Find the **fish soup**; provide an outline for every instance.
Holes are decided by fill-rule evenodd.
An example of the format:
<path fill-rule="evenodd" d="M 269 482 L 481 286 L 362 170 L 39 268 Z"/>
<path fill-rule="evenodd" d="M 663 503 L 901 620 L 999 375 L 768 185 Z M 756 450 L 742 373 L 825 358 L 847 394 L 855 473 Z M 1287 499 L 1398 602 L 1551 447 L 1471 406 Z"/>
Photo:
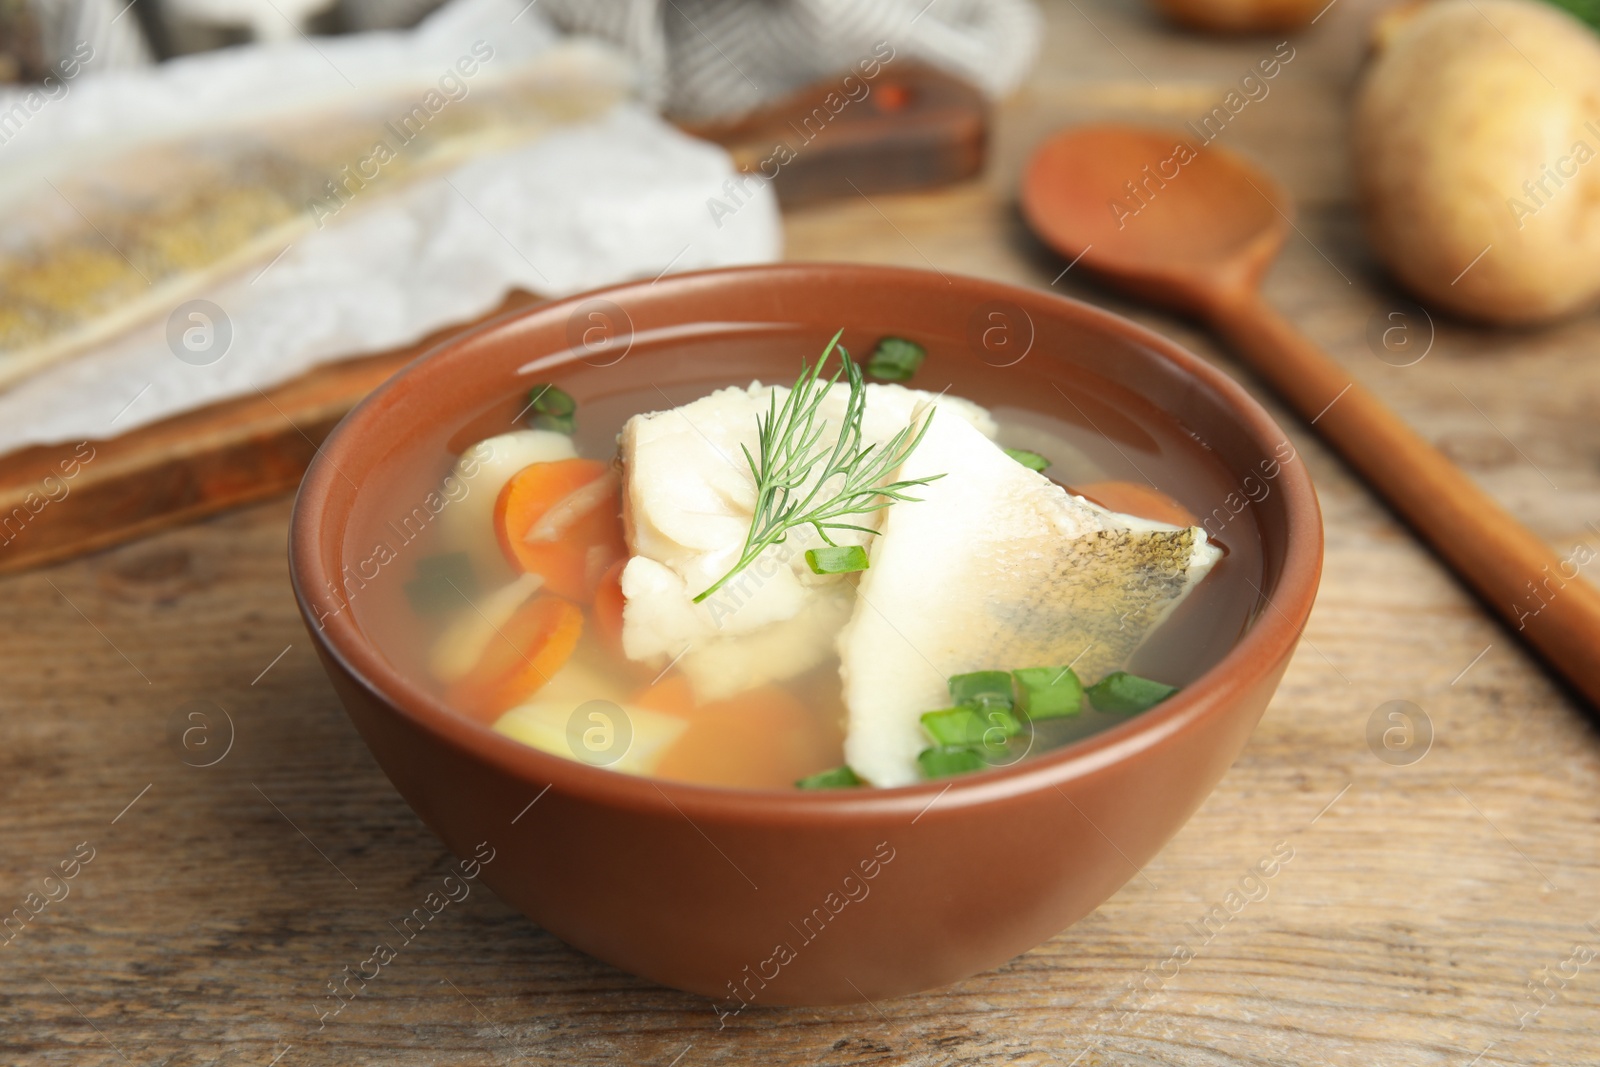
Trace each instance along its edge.
<path fill-rule="evenodd" d="M 916 337 L 842 336 L 843 349 L 805 328 L 731 327 L 694 336 L 634 340 L 626 372 L 569 358 L 454 427 L 422 428 L 382 464 L 387 481 L 361 487 L 346 538 L 343 600 L 383 655 L 457 712 L 542 751 L 627 773 L 724 787 L 829 789 L 898 786 L 1015 763 L 1129 721 L 1210 669 L 1238 641 L 1257 609 L 1263 568 L 1258 529 L 1235 480 L 1200 439 L 1139 396 L 1087 372 L 1058 383 L 1042 360 L 996 369 Z"/>

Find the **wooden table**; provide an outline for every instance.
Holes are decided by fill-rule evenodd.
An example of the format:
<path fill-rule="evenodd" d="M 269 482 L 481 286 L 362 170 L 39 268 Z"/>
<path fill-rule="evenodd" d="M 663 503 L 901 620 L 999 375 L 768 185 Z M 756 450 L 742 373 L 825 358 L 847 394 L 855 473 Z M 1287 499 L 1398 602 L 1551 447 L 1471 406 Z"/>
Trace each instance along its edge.
<path fill-rule="evenodd" d="M 1328 527 L 1327 568 L 1319 604 L 1281 691 L 1236 767 L 1169 848 L 1097 912 L 1030 953 L 955 987 L 873 1006 L 746 1012 L 722 1030 L 707 1002 L 620 973 L 563 946 L 481 890 L 449 913 L 322 1031 L 314 1007 L 329 980 L 361 959 L 442 875 L 446 856 L 369 759 L 311 654 L 285 580 L 286 501 L 276 501 L 77 562 L 0 581 L 4 715 L 0 722 L 0 909 L 19 907 L 58 863 L 94 856 L 0 952 L 0 1061 L 56 1065 L 627 1063 L 970 1064 L 1534 1065 L 1600 1062 L 1600 944 L 1600 747 L 1591 721 L 1293 418 L 1280 415 L 1319 483 Z M 1276 303 L 1558 547 L 1600 542 L 1599 317 L 1532 334 L 1491 333 L 1442 322 L 1428 358 L 1406 369 L 1380 363 L 1365 344 L 1366 322 L 1399 299 L 1372 265 L 1347 199 L 1343 117 L 1374 0 L 1342 0 L 1295 42 L 1296 59 L 1223 135 L 1227 145 L 1259 157 L 1302 202 L 1301 231 L 1268 281 Z M 805 210 L 787 221 L 791 256 L 919 264 L 1049 287 L 1065 265 L 1036 248 L 1018 224 L 1011 189 L 1028 148 L 1054 126 L 1106 116 L 1173 123 L 1205 112 L 1277 39 L 1208 42 L 1174 33 L 1135 5 L 1073 0 L 1049 7 L 1045 54 L 1029 87 L 1002 112 L 991 172 L 983 182 L 928 195 L 887 196 Z M 1294 858 L 1178 975 L 1140 987 L 1194 924 L 1276 845 Z M 1412 701 L 1432 725 L 1432 746 L 1384 763 L 1368 745 L 1370 719 L 1389 700 Z M 1189 326 L 1121 303 L 1068 272 L 1055 288 L 1124 311 L 1227 365 L 1227 358 Z M 227 755 L 210 768 L 184 765 L 170 737 L 188 712 L 204 709 Z"/>

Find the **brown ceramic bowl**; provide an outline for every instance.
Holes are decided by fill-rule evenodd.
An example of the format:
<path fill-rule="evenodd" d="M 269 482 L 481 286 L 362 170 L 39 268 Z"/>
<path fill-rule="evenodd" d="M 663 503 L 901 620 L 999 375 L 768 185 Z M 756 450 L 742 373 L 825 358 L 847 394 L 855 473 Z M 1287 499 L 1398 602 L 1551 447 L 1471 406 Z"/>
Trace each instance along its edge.
<path fill-rule="evenodd" d="M 353 721 L 398 791 L 456 855 L 494 852 L 480 876 L 501 898 L 571 945 L 635 974 L 717 999 L 719 1012 L 754 1004 L 826 1004 L 885 998 L 955 982 L 1032 948 L 1094 909 L 1147 863 L 1207 796 L 1238 754 L 1278 685 L 1312 605 L 1323 553 L 1319 507 L 1302 463 L 1288 460 L 1268 482 L 1259 473 L 1286 448 L 1284 433 L 1234 381 L 1178 346 L 1113 314 L 1045 292 L 929 272 L 862 266 L 795 264 L 677 275 L 539 306 L 486 324 L 423 355 L 354 410 L 331 435 L 304 480 L 295 509 L 289 559 L 298 602 L 326 668 Z M 429 485 L 489 415 L 508 419 L 530 383 L 555 378 L 600 423 L 611 387 L 630 389 L 634 408 L 686 403 L 710 384 L 792 379 L 796 363 L 841 326 L 856 346 L 888 333 L 923 339 L 930 353 L 923 372 L 982 402 L 997 388 L 1043 409 L 1062 402 L 1048 384 L 1096 376 L 1131 387 L 1202 440 L 1239 488 L 1228 503 L 1260 528 L 1260 595 L 1245 633 L 1217 663 L 1163 705 L 1099 735 L 1001 769 L 908 788 L 817 793 L 729 790 L 628 776 L 533 750 L 455 714 L 377 652 L 334 585 L 346 565 L 368 553 L 351 532 L 388 485 Z M 589 429 L 588 447 L 603 447 L 613 423 Z"/>

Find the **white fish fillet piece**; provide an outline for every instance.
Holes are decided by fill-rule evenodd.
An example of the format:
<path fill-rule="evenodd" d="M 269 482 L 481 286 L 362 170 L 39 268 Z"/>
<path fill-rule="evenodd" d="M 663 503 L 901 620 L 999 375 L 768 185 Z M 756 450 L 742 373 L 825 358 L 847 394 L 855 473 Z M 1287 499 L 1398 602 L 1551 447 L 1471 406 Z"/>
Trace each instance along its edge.
<path fill-rule="evenodd" d="M 1078 674 L 1092 680 L 1120 667 L 1212 567 L 1222 553 L 1199 527 L 1181 528 L 1112 512 L 1079 498 L 1016 462 L 963 419 L 951 416 L 941 399 L 923 441 L 898 471 L 899 480 L 944 473 L 917 493 L 923 500 L 890 507 L 858 586 L 856 611 L 837 639 L 849 721 L 845 760 L 860 777 L 882 788 L 919 781 L 916 755 L 931 744 L 918 721 L 922 713 L 948 706 L 947 677 L 970 671 L 1075 664 Z"/>
<path fill-rule="evenodd" d="M 811 529 L 795 531 L 700 605 L 692 598 L 717 581 L 738 560 L 751 524 L 756 488 L 742 449 L 757 455 L 757 415 L 765 415 L 774 392 L 780 407 L 790 390 L 753 383 L 749 388 L 725 388 L 679 408 L 632 417 L 621 431 L 626 533 L 631 558 L 621 578 L 625 600 L 623 646 L 630 659 L 664 664 L 675 660 L 702 700 L 720 699 L 759 685 L 794 677 L 831 656 L 834 636 L 850 615 L 849 582 L 841 576 L 814 576 L 804 561 L 804 550 L 823 544 Z M 862 424 L 864 444 L 886 443 L 933 394 L 896 385 L 870 384 Z M 987 411 L 965 400 L 945 398 L 940 408 L 985 441 L 997 431 Z M 831 443 L 844 416 L 848 387 L 837 383 L 823 401 L 819 414 L 829 424 L 822 441 Z M 869 534 L 839 530 L 833 539 L 839 544 L 865 544 Z M 872 528 L 884 512 L 857 517 Z"/>

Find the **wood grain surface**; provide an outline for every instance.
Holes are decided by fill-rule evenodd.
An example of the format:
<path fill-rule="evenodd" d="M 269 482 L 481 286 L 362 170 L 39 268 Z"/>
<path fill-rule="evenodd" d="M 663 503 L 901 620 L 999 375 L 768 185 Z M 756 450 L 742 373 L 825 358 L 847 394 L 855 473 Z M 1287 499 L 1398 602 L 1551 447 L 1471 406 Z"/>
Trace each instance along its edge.
<path fill-rule="evenodd" d="M 625 975 L 568 949 L 480 890 L 447 910 L 335 1018 L 319 1029 L 316 1005 L 334 980 L 440 881 L 447 858 L 368 758 L 310 652 L 288 590 L 284 552 L 289 503 L 279 500 L 65 565 L 1 580 L 0 914 L 22 905 L 62 863 L 76 875 L 19 931 L 0 934 L 0 1063 L 55 1065 L 572 1064 L 992 1065 L 1588 1065 L 1600 1061 L 1600 756 L 1594 724 L 1297 422 L 1268 400 L 1310 465 L 1325 508 L 1329 547 L 1322 596 L 1282 689 L 1240 760 L 1179 837 L 1095 914 L 998 970 L 925 995 L 843 1009 L 749 1009 L 721 1029 L 709 1003 Z M 1429 356 L 1409 368 L 1386 365 L 1366 345 L 1367 322 L 1401 300 L 1370 263 L 1345 191 L 1343 114 L 1373 3 L 1339 0 L 1307 34 L 1268 97 L 1242 111 L 1224 137 L 1270 169 L 1302 203 L 1299 234 L 1266 280 L 1268 299 L 1559 550 L 1600 542 L 1599 316 L 1536 333 L 1496 333 L 1439 320 Z M 985 179 L 939 193 L 875 197 L 794 212 L 787 221 L 791 257 L 904 263 L 1054 288 L 1123 311 L 1234 368 L 1194 326 L 1139 309 L 1098 290 L 1033 244 L 1018 224 L 1011 191 L 1027 149 L 1050 128 L 1100 117 L 1177 122 L 1208 109 L 1276 39 L 1201 40 L 1167 29 L 1141 7 L 1103 0 L 1048 4 L 1046 52 L 1029 87 L 997 115 L 995 158 Z M 1204 943 L 1193 930 L 1275 846 L 1294 857 Z M 1403 700 L 1432 739 L 1375 756 L 1368 727 Z M 172 741 L 189 712 L 204 712 L 220 758 L 210 767 Z M 1167 964 L 1179 943 L 1196 950 L 1184 967 Z"/>

